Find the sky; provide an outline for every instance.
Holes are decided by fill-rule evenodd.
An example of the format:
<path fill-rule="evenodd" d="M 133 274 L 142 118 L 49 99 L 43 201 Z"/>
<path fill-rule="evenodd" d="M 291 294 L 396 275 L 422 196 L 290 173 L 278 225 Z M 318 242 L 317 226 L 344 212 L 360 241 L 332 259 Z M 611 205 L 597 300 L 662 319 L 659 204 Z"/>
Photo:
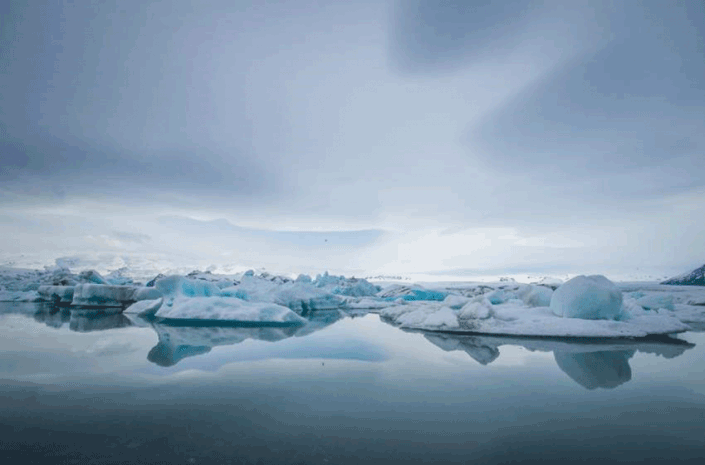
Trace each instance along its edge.
<path fill-rule="evenodd" d="M 0 263 L 47 265 L 60 257 L 75 257 L 114 266 L 151 262 L 191 266 L 259 267 L 280 273 L 332 271 L 360 275 L 422 273 L 439 277 L 521 273 L 558 274 L 681 273 L 705 263 L 705 3 L 694 1 L 521 0 L 279 1 L 117 1 L 7 0 L 0 7 Z"/>

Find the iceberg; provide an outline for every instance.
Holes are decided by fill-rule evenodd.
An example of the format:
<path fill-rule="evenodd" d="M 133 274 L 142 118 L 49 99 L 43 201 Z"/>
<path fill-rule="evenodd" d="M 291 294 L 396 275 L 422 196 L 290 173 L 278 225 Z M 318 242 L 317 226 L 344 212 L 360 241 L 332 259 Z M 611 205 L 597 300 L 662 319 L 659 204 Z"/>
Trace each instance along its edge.
<path fill-rule="evenodd" d="M 123 307 L 134 302 L 134 296 L 135 288 L 130 286 L 116 286 L 96 284 L 79 284 L 74 287 L 72 305 L 70 306 L 100 307 Z"/>
<path fill-rule="evenodd" d="M 318 310 L 331 310 L 345 307 L 345 301 L 342 297 L 335 295 L 304 280 L 279 282 L 265 277 L 245 274 L 239 284 L 222 290 L 222 295 L 236 296 L 251 302 L 269 302 L 283 306 L 305 316 L 308 312 Z"/>
<path fill-rule="evenodd" d="M 55 286 L 40 286 L 37 291 L 40 298 L 45 301 L 51 302 L 56 305 L 70 305 L 73 299 L 74 291 L 74 286 Z"/>
<path fill-rule="evenodd" d="M 388 288 L 383 290 L 376 295 L 379 297 L 387 300 L 394 301 L 400 298 L 406 301 L 442 301 L 447 297 L 448 293 L 443 291 L 435 290 L 429 290 L 419 286 L 392 285 Z"/>
<path fill-rule="evenodd" d="M 160 292 L 167 299 L 179 296 L 190 297 L 208 297 L 221 295 L 221 289 L 215 284 L 209 281 L 201 280 L 191 279 L 176 275 L 172 275 L 158 279 L 154 285 L 154 289 Z"/>
<path fill-rule="evenodd" d="M 385 321 L 403 328 L 473 334 L 556 337 L 607 338 L 637 338 L 655 334 L 671 334 L 689 330 L 690 326 L 679 319 L 672 311 L 647 311 L 639 306 L 624 305 L 621 320 L 566 318 L 555 315 L 549 307 L 529 307 L 520 300 L 512 299 L 502 304 L 494 305 L 483 295 L 474 298 L 460 309 L 456 310 L 436 302 L 406 302 L 402 305 L 395 305 L 381 310 L 380 315 Z M 457 326 L 450 316 L 451 311 L 457 320 Z"/>
<path fill-rule="evenodd" d="M 602 319 L 607 320 L 617 320 L 622 314 L 622 294 L 616 285 L 601 275 L 585 276 L 581 275 L 569 280 L 554 291 L 550 303 L 551 310 L 555 315 L 570 318 L 594 320 Z"/>
<path fill-rule="evenodd" d="M 163 298 L 157 298 L 159 299 L 137 301 L 125 309 L 124 313 L 130 314 L 134 314 L 147 317 L 152 317 L 158 311 L 161 306 L 163 302 Z"/>
<path fill-rule="evenodd" d="M 263 302 L 249 302 L 233 297 L 176 297 L 161 305 L 154 315 L 157 318 L 167 320 L 190 320 L 230 322 L 265 323 L 296 324 L 302 324 L 306 321 L 288 308 L 275 304 Z"/>

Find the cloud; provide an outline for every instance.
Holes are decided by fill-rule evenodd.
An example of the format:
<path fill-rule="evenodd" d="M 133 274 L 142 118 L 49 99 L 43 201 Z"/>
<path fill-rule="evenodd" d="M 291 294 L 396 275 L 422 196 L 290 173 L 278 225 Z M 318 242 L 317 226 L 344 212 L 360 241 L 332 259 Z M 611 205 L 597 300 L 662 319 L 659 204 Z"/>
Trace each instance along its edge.
<path fill-rule="evenodd" d="M 705 143 L 705 124 L 701 116 L 705 98 L 705 63 L 702 59 L 704 26 L 692 20 L 698 16 L 705 20 L 705 15 L 690 3 L 666 6 L 651 2 L 625 5 L 616 15 L 611 31 L 612 40 L 597 51 L 579 55 L 557 71 L 521 92 L 483 121 L 468 131 L 466 142 L 472 153 L 489 166 L 505 172 L 526 174 L 538 183 L 550 185 L 558 183 L 570 184 L 590 177 L 597 181 L 593 194 L 599 196 L 601 191 L 613 198 L 627 198 L 651 193 L 662 194 L 676 189 L 699 187 L 705 178 L 705 160 L 699 155 Z M 641 179 L 643 171 L 651 171 L 648 179 Z"/>

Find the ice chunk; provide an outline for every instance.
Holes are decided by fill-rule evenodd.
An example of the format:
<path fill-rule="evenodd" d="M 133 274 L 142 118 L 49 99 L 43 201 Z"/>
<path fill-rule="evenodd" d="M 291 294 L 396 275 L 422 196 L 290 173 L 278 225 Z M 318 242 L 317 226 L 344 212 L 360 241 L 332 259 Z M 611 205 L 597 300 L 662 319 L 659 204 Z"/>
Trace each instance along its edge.
<path fill-rule="evenodd" d="M 369 297 L 363 297 L 361 298 L 350 298 L 346 299 L 345 304 L 345 309 L 357 309 L 362 310 L 366 309 L 369 310 L 386 308 L 395 304 L 392 302 Z"/>
<path fill-rule="evenodd" d="M 450 294 L 443 300 L 442 305 L 448 307 L 452 309 L 457 310 L 461 308 L 470 301 L 470 298 L 462 296 L 455 294 Z"/>
<path fill-rule="evenodd" d="M 95 284 L 79 284 L 74 287 L 72 306 L 120 307 L 128 305 L 134 302 L 134 296 L 135 288 L 130 286 L 115 286 Z"/>
<path fill-rule="evenodd" d="M 489 318 L 494 315 L 494 312 L 491 304 L 489 300 L 483 297 L 478 297 L 473 300 L 462 307 L 458 314 L 459 319 L 464 320 L 483 320 Z"/>
<path fill-rule="evenodd" d="M 34 302 L 44 300 L 40 296 L 37 291 L 32 290 L 26 291 L 10 291 L 0 290 L 0 302 Z"/>
<path fill-rule="evenodd" d="M 495 305 L 502 304 L 512 299 L 516 299 L 518 297 L 516 293 L 509 290 L 501 289 L 497 289 L 487 294 L 486 297 L 491 304 Z"/>
<path fill-rule="evenodd" d="M 313 310 L 330 310 L 344 307 L 344 299 L 304 281 L 295 282 L 291 281 L 287 282 L 274 281 L 265 277 L 244 275 L 239 285 L 223 289 L 222 295 L 236 296 L 251 302 L 269 302 L 284 306 L 304 315 Z"/>
<path fill-rule="evenodd" d="M 524 294 L 523 293 L 522 299 L 525 304 L 530 307 L 548 307 L 550 304 L 552 296 L 554 291 L 550 288 L 543 286 L 530 286 Z"/>
<path fill-rule="evenodd" d="M 329 275 L 327 271 L 322 275 L 317 275 L 314 285 L 319 288 L 325 288 L 330 290 L 334 294 L 356 297 L 373 296 L 379 292 L 381 288 L 366 281 L 368 280 L 356 278 L 348 278 L 341 276 Z M 296 282 L 306 282 L 301 274 Z"/>
<path fill-rule="evenodd" d="M 109 284 L 97 271 L 93 270 L 87 270 L 79 273 L 78 277 L 80 281 L 86 283 L 101 284 L 105 285 Z"/>
<path fill-rule="evenodd" d="M 611 281 L 601 275 L 585 276 L 581 275 L 569 280 L 552 293 L 550 304 L 551 311 L 556 315 L 568 318 L 617 320 L 622 314 L 622 293 Z"/>
<path fill-rule="evenodd" d="M 128 307 L 124 312 L 132 314 L 136 314 L 147 317 L 152 316 L 158 311 L 161 306 L 163 302 L 163 298 L 159 298 L 152 300 L 143 300 L 136 302 Z"/>
<path fill-rule="evenodd" d="M 306 320 L 298 316 L 288 308 L 276 304 L 263 302 L 248 302 L 240 299 L 229 297 L 197 297 L 193 298 L 183 297 L 176 297 L 166 305 L 162 305 L 156 313 L 156 317 L 164 319 L 226 321 L 260 323 L 272 323 L 303 324 Z"/>
<path fill-rule="evenodd" d="M 436 290 L 429 290 L 419 286 L 393 285 L 377 294 L 378 297 L 393 301 L 400 298 L 406 301 L 443 301 L 449 293 Z"/>
<path fill-rule="evenodd" d="M 407 328 L 420 328 L 436 330 L 447 330 L 459 328 L 458 319 L 454 312 L 448 307 L 441 307 L 440 309 L 435 306 L 425 304 L 420 304 L 409 305 L 409 312 L 403 312 L 395 317 L 395 323 Z M 393 315 L 393 312 L 388 312 L 389 308 L 382 311 L 382 315 L 389 317 Z"/>
<path fill-rule="evenodd" d="M 427 327 L 441 329 L 455 329 L 459 328 L 458 318 L 454 312 L 448 307 L 442 307 L 440 310 L 429 315 L 423 324 Z"/>
<path fill-rule="evenodd" d="M 636 303 L 642 307 L 648 310 L 659 309 L 663 308 L 669 310 L 674 310 L 674 300 L 672 295 L 668 294 L 649 294 L 637 299 Z"/>
<path fill-rule="evenodd" d="M 39 286 L 38 293 L 42 300 L 48 301 L 58 305 L 69 305 L 73 299 L 74 291 L 74 286 Z"/>
<path fill-rule="evenodd" d="M 133 291 L 133 295 L 132 300 L 136 302 L 144 300 L 153 300 L 162 297 L 162 293 L 158 289 L 151 287 L 135 287 Z"/>
<path fill-rule="evenodd" d="M 217 296 L 221 295 L 221 289 L 215 284 L 208 281 L 191 279 L 176 275 L 172 275 L 159 279 L 155 282 L 154 288 L 160 292 L 166 299 L 172 299 L 179 296 L 192 297 L 200 297 Z"/>

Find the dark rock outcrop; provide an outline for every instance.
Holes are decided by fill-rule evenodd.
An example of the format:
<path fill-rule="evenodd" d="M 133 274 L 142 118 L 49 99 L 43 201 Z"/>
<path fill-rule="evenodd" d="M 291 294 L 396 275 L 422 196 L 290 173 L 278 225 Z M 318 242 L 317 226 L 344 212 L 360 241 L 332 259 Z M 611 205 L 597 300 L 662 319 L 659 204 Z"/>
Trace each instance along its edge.
<path fill-rule="evenodd" d="M 686 285 L 705 286 L 705 264 L 689 273 L 669 279 L 665 281 L 661 282 L 661 284 L 676 285 Z"/>

